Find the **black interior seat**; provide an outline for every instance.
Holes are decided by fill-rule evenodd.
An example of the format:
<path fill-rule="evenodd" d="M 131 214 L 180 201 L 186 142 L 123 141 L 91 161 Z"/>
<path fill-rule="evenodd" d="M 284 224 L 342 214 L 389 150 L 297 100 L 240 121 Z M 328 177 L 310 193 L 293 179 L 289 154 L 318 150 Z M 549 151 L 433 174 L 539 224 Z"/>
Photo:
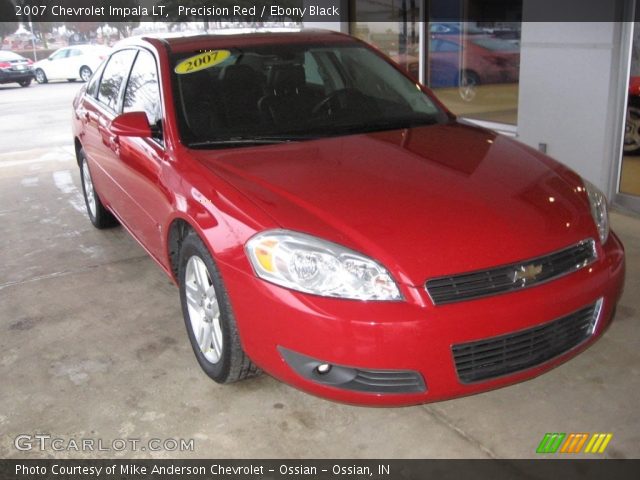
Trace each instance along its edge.
<path fill-rule="evenodd" d="M 229 65 L 224 67 L 220 75 L 220 91 L 218 97 L 223 107 L 227 128 L 233 129 L 247 125 L 254 125 L 262 123 L 262 116 L 257 104 L 263 95 L 265 81 L 263 75 L 252 68 L 244 65 Z"/>
<path fill-rule="evenodd" d="M 223 120 L 221 116 L 220 108 L 216 104 L 217 80 L 206 70 L 188 74 L 184 80 L 188 82 L 188 87 L 181 90 L 183 93 L 183 109 L 185 113 L 185 119 L 188 127 L 196 138 L 209 138 L 215 131 L 223 126 Z"/>
<path fill-rule="evenodd" d="M 311 114 L 314 98 L 307 88 L 304 67 L 298 64 L 281 64 L 272 66 L 269 71 L 267 93 L 260 101 L 259 105 L 263 115 L 278 125 L 298 125 L 306 122 Z"/>

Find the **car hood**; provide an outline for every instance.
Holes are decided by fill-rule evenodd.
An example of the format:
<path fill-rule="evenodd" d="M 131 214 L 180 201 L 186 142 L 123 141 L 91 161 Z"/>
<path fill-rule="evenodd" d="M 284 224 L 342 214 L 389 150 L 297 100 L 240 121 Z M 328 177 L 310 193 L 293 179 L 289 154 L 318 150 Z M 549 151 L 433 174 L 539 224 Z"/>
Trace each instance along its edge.
<path fill-rule="evenodd" d="M 531 258 L 548 253 L 597 235 L 580 177 L 551 159 L 521 144 L 489 131 L 457 123 L 338 137 L 294 143 L 228 150 L 192 151 L 199 160 L 250 198 L 283 228 L 309 233 L 353 248 L 380 261 L 403 283 L 419 285 L 430 277 L 476 270 Z"/>

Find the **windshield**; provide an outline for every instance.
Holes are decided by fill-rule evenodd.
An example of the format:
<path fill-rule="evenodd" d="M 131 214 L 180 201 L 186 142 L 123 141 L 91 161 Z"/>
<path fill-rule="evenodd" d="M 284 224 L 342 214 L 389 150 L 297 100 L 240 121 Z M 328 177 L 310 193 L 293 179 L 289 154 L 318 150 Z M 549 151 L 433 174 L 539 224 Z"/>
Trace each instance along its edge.
<path fill-rule="evenodd" d="M 360 45 L 329 45 L 287 44 L 211 50 L 175 56 L 173 60 L 173 81 L 183 143 L 193 148 L 214 148 L 222 146 L 290 141 L 433 124 L 445 122 L 448 118 L 420 88 L 372 50 Z"/>

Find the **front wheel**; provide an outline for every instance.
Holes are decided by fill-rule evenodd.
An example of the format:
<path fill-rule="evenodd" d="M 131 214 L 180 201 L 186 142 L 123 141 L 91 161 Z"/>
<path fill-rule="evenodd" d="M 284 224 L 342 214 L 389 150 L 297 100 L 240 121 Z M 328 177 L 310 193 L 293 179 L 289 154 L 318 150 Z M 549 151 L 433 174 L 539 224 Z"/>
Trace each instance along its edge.
<path fill-rule="evenodd" d="M 101 229 L 112 227 L 118 224 L 117 220 L 104 206 L 96 192 L 91 175 L 86 157 L 82 149 L 79 153 L 80 161 L 82 188 L 88 215 L 91 222 L 96 228 Z"/>
<path fill-rule="evenodd" d="M 35 72 L 35 76 L 36 80 L 39 84 L 43 84 L 48 82 L 47 76 L 46 76 L 45 72 L 41 69 L 37 69 Z"/>
<path fill-rule="evenodd" d="M 219 272 L 207 248 L 198 236 L 191 232 L 182 243 L 180 253 L 179 275 L 180 295 L 184 320 L 191 344 L 199 365 L 208 376 L 218 383 L 231 383 L 256 375 L 260 372 L 244 352 L 242 348 L 234 316 L 226 290 Z"/>
<path fill-rule="evenodd" d="M 25 79 L 27 80 L 22 80 L 18 82 L 21 87 L 27 87 L 31 84 L 32 80 L 30 79 Z"/>
<path fill-rule="evenodd" d="M 80 69 L 79 73 L 80 77 L 83 82 L 87 82 L 91 78 L 92 72 L 90 68 L 86 66 L 82 66 Z"/>

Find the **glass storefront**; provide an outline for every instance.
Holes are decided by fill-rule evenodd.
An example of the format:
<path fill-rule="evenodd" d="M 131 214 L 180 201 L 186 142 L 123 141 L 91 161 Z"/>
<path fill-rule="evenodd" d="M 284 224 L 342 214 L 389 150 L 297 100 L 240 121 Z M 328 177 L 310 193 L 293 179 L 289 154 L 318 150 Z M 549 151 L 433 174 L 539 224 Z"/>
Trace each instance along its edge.
<path fill-rule="evenodd" d="M 449 0 L 432 0 L 426 3 L 418 0 L 358 0 L 352 4 L 351 19 L 351 33 L 383 51 L 403 67 L 413 76 L 432 88 L 438 97 L 452 112 L 463 117 L 515 125 L 517 121 L 518 89 L 520 62 L 520 34 L 521 4 L 513 6 L 517 2 L 497 0 L 482 3 L 484 9 L 488 4 L 494 8 L 484 13 L 492 21 L 482 22 L 483 13 L 473 10 L 477 2 L 470 0 L 457 2 Z M 474 18 L 474 22 L 454 21 L 447 20 L 453 18 L 464 19 L 470 15 Z"/>
<path fill-rule="evenodd" d="M 634 34 L 631 55 L 631 63 L 629 87 L 624 139 L 623 156 L 620 174 L 619 193 L 634 196 L 640 196 L 640 24 L 635 23 Z"/>

